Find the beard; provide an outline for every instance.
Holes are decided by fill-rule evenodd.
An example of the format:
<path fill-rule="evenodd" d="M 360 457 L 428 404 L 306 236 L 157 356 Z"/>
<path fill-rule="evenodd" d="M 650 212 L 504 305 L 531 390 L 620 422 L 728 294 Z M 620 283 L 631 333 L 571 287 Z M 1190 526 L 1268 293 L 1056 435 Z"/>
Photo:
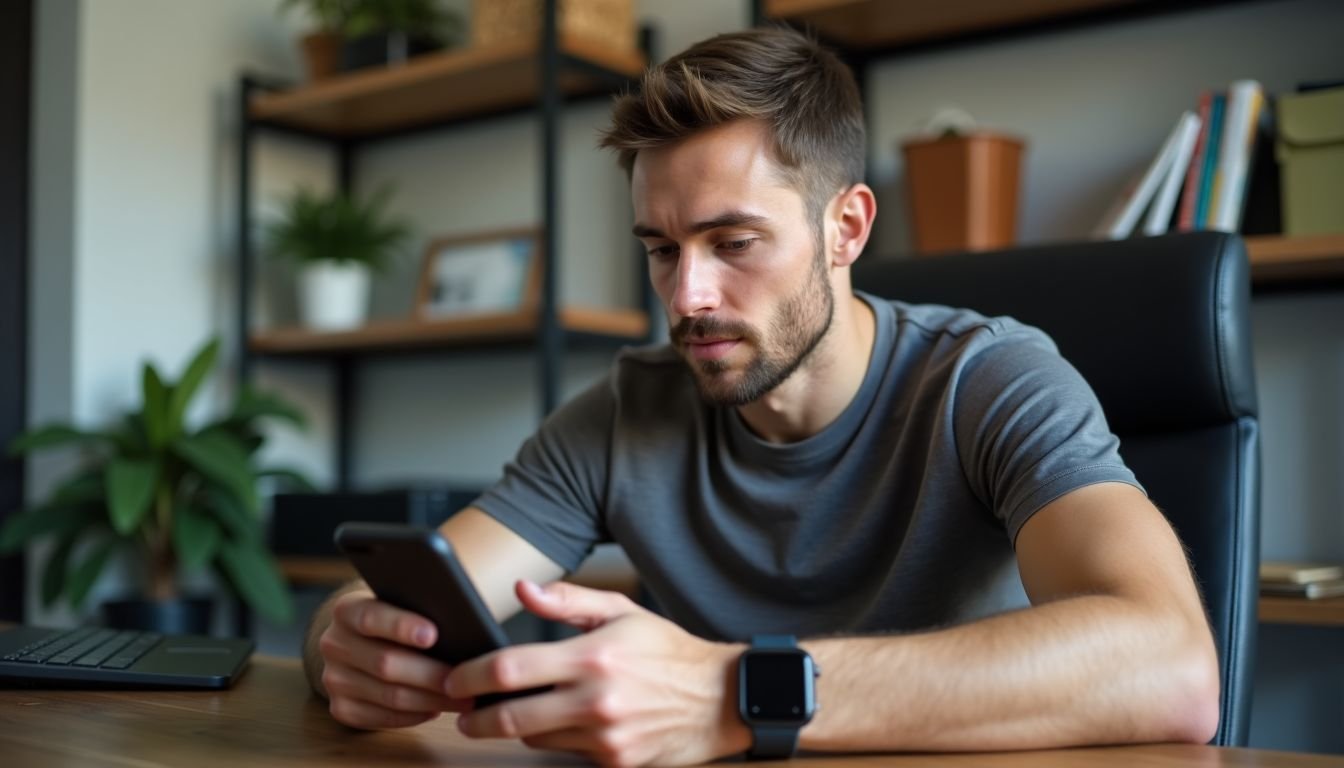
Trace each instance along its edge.
<path fill-rule="evenodd" d="M 823 259 L 816 257 L 808 278 L 796 293 L 784 300 L 773 312 L 765 333 L 745 323 L 720 320 L 710 316 L 684 318 L 671 329 L 670 336 L 691 370 L 701 397 L 708 404 L 721 407 L 740 406 L 756 401 L 782 384 L 808 360 L 830 328 L 834 313 L 834 295 Z M 693 361 L 686 349 L 687 339 L 708 338 L 738 338 L 757 351 L 736 376 L 734 367 L 724 360 Z"/>

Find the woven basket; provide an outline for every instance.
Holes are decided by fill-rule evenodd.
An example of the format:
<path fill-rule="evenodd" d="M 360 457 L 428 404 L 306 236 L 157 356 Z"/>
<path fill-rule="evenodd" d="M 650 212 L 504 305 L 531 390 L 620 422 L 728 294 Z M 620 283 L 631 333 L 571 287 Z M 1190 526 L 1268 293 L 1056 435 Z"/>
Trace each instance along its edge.
<path fill-rule="evenodd" d="M 574 36 L 602 43 L 616 49 L 633 50 L 637 47 L 632 0 L 559 0 L 557 25 L 562 36 Z M 489 45 L 520 39 L 537 39 L 540 34 L 542 0 L 473 0 L 472 45 Z"/>

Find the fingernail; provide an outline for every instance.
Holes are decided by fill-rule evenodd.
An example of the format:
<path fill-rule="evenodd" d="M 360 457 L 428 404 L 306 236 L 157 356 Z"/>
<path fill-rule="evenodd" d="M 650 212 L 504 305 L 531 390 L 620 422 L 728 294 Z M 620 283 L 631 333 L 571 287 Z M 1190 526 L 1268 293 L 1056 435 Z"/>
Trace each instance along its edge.
<path fill-rule="evenodd" d="M 418 646 L 428 646 L 432 640 L 432 633 L 430 629 L 426 627 L 422 627 L 415 632 L 415 641 Z"/>

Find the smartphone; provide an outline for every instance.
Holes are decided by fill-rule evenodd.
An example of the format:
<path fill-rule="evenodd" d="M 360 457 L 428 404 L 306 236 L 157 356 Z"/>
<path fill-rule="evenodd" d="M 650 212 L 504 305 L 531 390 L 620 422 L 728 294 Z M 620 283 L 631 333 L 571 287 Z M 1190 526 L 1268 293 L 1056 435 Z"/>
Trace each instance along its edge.
<path fill-rule="evenodd" d="M 506 633 L 490 613 L 447 540 L 435 530 L 406 525 L 348 522 L 340 525 L 335 532 L 335 542 L 379 599 L 390 604 L 426 617 L 438 627 L 436 643 L 421 652 L 454 666 L 509 645 Z M 489 694 L 477 697 L 474 704 L 478 708 L 509 699 L 550 690 L 545 688 Z"/>

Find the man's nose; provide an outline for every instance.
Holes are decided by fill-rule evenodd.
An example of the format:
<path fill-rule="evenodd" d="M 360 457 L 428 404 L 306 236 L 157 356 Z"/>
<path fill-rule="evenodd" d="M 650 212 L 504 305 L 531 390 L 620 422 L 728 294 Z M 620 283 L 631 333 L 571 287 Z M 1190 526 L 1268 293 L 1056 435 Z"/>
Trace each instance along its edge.
<path fill-rule="evenodd" d="M 721 299 L 716 266 L 712 260 L 691 249 L 683 249 L 682 253 L 677 265 L 676 282 L 671 302 L 671 309 L 677 316 L 690 317 L 717 309 Z"/>

